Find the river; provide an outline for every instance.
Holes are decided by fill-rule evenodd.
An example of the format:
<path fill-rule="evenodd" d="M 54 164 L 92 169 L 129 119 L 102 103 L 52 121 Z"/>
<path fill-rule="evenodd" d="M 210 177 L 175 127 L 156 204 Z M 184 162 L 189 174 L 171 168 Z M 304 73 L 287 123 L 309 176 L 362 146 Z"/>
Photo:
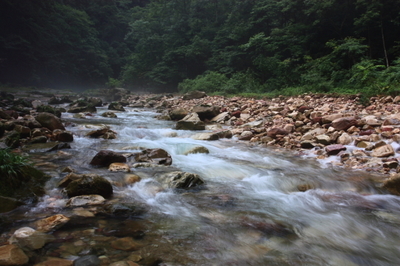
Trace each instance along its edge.
<path fill-rule="evenodd" d="M 400 215 L 400 197 L 382 194 L 374 185 L 373 176 L 363 172 L 327 167 L 311 159 L 306 159 L 291 153 L 243 143 L 234 139 L 223 139 L 216 141 L 199 141 L 191 138 L 196 132 L 174 130 L 174 122 L 158 120 L 153 109 L 127 108 L 127 112 L 117 112 L 118 118 L 105 118 L 100 116 L 107 108 L 98 108 L 98 113 L 85 119 L 74 118 L 72 114 L 63 113 L 62 119 L 75 136 L 69 150 L 30 154 L 37 165 L 52 176 L 46 187 L 47 194 L 32 206 L 18 208 L 8 219 L 14 220 L 11 227 L 1 230 L 3 235 L 22 226 L 28 226 L 35 220 L 59 213 L 71 217 L 71 221 L 51 234 L 56 239 L 37 252 L 38 257 L 60 257 L 72 260 L 91 253 L 110 263 L 136 257 L 139 265 L 335 265 L 399 265 Z M 79 173 L 97 173 L 114 182 L 114 195 L 106 204 L 115 210 L 108 213 L 91 206 L 82 209 L 93 215 L 77 215 L 77 210 L 65 207 L 67 197 L 55 185 L 65 174 L 60 171 L 66 166 L 71 166 Z M 143 148 L 162 148 L 172 156 L 173 163 L 170 167 L 132 168 L 133 173 L 141 177 L 141 181 L 131 185 L 123 185 L 123 173 L 113 173 L 104 168 L 94 168 L 88 163 L 99 150 L 105 149 L 126 153 L 140 152 Z M 185 190 L 175 190 L 166 188 L 154 177 L 171 168 L 200 175 L 206 184 L 197 189 Z M 84 135 L 100 125 L 107 125 L 118 134 L 115 140 L 91 139 Z M 138 249 L 131 251 L 115 250 L 110 245 L 110 241 L 127 236 L 133 237 L 138 244 Z M 190 148 L 201 145 L 211 151 L 207 154 L 185 154 Z"/>

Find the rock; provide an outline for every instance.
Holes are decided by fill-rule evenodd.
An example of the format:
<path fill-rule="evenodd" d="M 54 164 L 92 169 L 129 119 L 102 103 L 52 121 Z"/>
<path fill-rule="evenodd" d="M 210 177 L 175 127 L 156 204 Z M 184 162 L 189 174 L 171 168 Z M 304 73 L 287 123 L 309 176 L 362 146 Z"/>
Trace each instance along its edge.
<path fill-rule="evenodd" d="M 57 141 L 64 142 L 72 142 L 74 140 L 72 132 L 58 129 L 57 129 L 53 131 L 53 136 L 52 138 Z"/>
<path fill-rule="evenodd" d="M 316 138 L 316 142 L 324 145 L 329 145 L 331 143 L 331 139 L 328 135 L 322 134 L 323 135 L 319 135 L 314 138 Z"/>
<path fill-rule="evenodd" d="M 332 127 L 336 129 L 337 130 L 346 130 L 351 127 L 357 124 L 357 121 L 355 117 L 341 117 L 343 118 L 338 118 L 332 121 Z"/>
<path fill-rule="evenodd" d="M 169 117 L 170 115 L 171 120 L 180 120 L 187 116 L 189 112 L 185 109 L 181 108 L 177 108 L 175 109 L 174 109 L 169 112 Z"/>
<path fill-rule="evenodd" d="M 123 106 L 120 102 L 113 102 L 109 104 L 108 109 L 109 110 L 124 111 L 125 111 L 125 110 Z"/>
<path fill-rule="evenodd" d="M 87 255 L 82 257 L 81 257 L 75 260 L 74 259 L 73 266 L 99 266 L 101 265 L 101 261 L 97 256 L 93 255 Z"/>
<path fill-rule="evenodd" d="M 96 107 L 101 107 L 103 104 L 103 102 L 100 98 L 96 97 L 91 97 L 87 99 L 88 103 Z"/>
<path fill-rule="evenodd" d="M 197 140 L 205 140 L 209 141 L 214 140 L 218 140 L 219 138 L 218 134 L 217 133 L 209 132 L 207 133 L 198 133 L 192 136 L 191 138 Z"/>
<path fill-rule="evenodd" d="M 113 118 L 117 118 L 117 116 L 114 112 L 108 111 L 105 112 L 101 114 L 103 115 L 101 115 L 102 117 Z"/>
<path fill-rule="evenodd" d="M 34 250 L 42 248 L 51 238 L 52 237 L 51 235 L 47 235 L 41 232 L 39 232 L 29 227 L 22 227 L 14 232 L 14 233 L 9 240 L 9 243 L 13 244 L 17 244 L 19 247 Z"/>
<path fill-rule="evenodd" d="M 114 131 L 110 130 L 110 127 L 106 126 L 103 127 L 89 132 L 85 135 L 91 138 L 96 138 L 103 137 L 104 139 L 104 135 L 111 131 L 111 132 L 115 133 Z"/>
<path fill-rule="evenodd" d="M 133 174 L 128 174 L 124 176 L 124 179 L 125 183 L 129 185 L 132 184 L 136 183 L 141 181 L 141 177 L 137 175 Z"/>
<path fill-rule="evenodd" d="M 233 135 L 231 130 L 224 130 L 220 131 L 216 132 L 216 133 L 220 139 L 223 138 L 232 138 Z"/>
<path fill-rule="evenodd" d="M 109 166 L 108 170 L 114 172 L 130 172 L 130 167 L 125 163 L 111 163 Z"/>
<path fill-rule="evenodd" d="M 140 245 L 136 242 L 134 241 L 132 237 L 123 237 L 125 238 L 120 238 L 111 242 L 111 246 L 115 249 L 119 250 L 130 251 L 136 250 L 140 248 Z"/>
<path fill-rule="evenodd" d="M 200 176 L 196 174 L 178 171 L 174 172 L 173 172 L 162 175 L 160 179 L 167 182 L 169 188 L 179 188 L 186 189 L 195 187 L 204 184 L 204 182 L 200 177 Z"/>
<path fill-rule="evenodd" d="M 331 123 L 336 119 L 338 119 L 344 116 L 341 114 L 330 114 L 332 115 L 328 115 L 322 116 L 321 121 L 323 124 L 327 124 Z"/>
<path fill-rule="evenodd" d="M 120 261 L 112 263 L 108 266 L 140 266 L 140 265 L 132 261 Z"/>
<path fill-rule="evenodd" d="M 347 133 L 342 133 L 341 136 L 339 136 L 337 140 L 337 144 L 348 145 L 353 142 L 353 140 L 351 136 Z"/>
<path fill-rule="evenodd" d="M 23 151 L 30 152 L 30 153 L 41 152 L 47 152 L 64 149 L 68 149 L 72 147 L 67 143 L 51 142 L 47 142 L 45 143 L 34 143 L 25 145 L 22 147 Z"/>
<path fill-rule="evenodd" d="M 225 112 L 221 113 L 217 115 L 211 119 L 211 122 L 221 123 L 225 123 L 223 122 L 228 121 L 231 116 L 230 117 L 229 112 Z"/>
<path fill-rule="evenodd" d="M 280 136 L 284 136 L 288 134 L 288 132 L 282 128 L 273 128 L 269 130 L 268 129 L 267 136 L 273 138 L 274 138 L 274 139 L 279 137 Z"/>
<path fill-rule="evenodd" d="M 329 156 L 333 155 L 337 155 L 340 151 L 345 151 L 346 149 L 346 147 L 340 144 L 331 144 L 333 145 L 329 145 L 325 147 L 325 150 Z"/>
<path fill-rule="evenodd" d="M 382 187 L 387 190 L 392 194 L 400 196 L 400 174 L 397 174 L 384 181 L 384 182 Z"/>
<path fill-rule="evenodd" d="M 206 97 L 206 93 L 201 91 L 192 91 L 190 92 L 189 92 L 183 95 L 183 100 L 187 100 L 198 99 Z"/>
<path fill-rule="evenodd" d="M 40 220 L 35 223 L 37 231 L 44 232 L 49 232 L 55 230 L 56 230 L 61 227 L 65 224 L 70 220 L 69 218 L 61 214 L 57 214 Z"/>
<path fill-rule="evenodd" d="M 24 204 L 24 203 L 16 199 L 9 197 L 0 196 L 0 213 L 3 213 L 11 211 Z"/>
<path fill-rule="evenodd" d="M 198 113 L 191 113 L 186 116 L 181 120 L 177 122 L 176 127 L 177 130 L 205 130 L 205 124 L 203 121 L 202 122 L 197 114 Z"/>
<path fill-rule="evenodd" d="M 65 259 L 59 258 L 55 258 L 49 257 L 44 261 L 40 263 L 33 265 L 36 266 L 73 266 L 73 261 Z"/>
<path fill-rule="evenodd" d="M 255 135 L 250 131 L 243 131 L 238 138 L 240 140 L 249 140 Z"/>
<path fill-rule="evenodd" d="M 148 162 L 153 164 L 170 165 L 172 164 L 172 159 L 170 155 L 165 150 L 161 149 L 148 149 L 144 150 L 140 153 L 135 154 L 135 160 L 138 162 Z"/>
<path fill-rule="evenodd" d="M 115 162 L 124 163 L 126 162 L 126 157 L 113 151 L 107 150 L 101 150 L 94 156 L 90 163 L 90 165 L 99 166 L 104 166 L 108 167 L 110 164 Z"/>
<path fill-rule="evenodd" d="M 376 148 L 372 151 L 371 156 L 375 157 L 379 157 L 379 158 L 383 157 L 387 157 L 395 155 L 395 153 L 393 147 L 389 144 L 384 144 L 386 145 L 382 146 Z"/>
<path fill-rule="evenodd" d="M 308 140 L 302 140 L 300 144 L 301 148 L 307 149 L 311 149 L 315 147 L 314 143 L 312 141 Z"/>
<path fill-rule="evenodd" d="M 59 118 L 61 118 L 61 110 L 59 108 L 55 108 L 49 105 L 41 105 L 36 108 L 37 110 L 35 111 L 40 112 L 45 112 L 53 114 Z"/>
<path fill-rule="evenodd" d="M 18 124 L 14 126 L 14 131 L 15 131 L 20 134 L 21 139 L 22 138 L 25 138 L 30 137 L 31 133 L 31 129 L 28 127 L 20 125 L 19 126 Z"/>
<path fill-rule="evenodd" d="M 69 199 L 66 205 L 68 207 L 76 207 L 83 206 L 98 205 L 104 203 L 105 201 L 104 197 L 103 197 L 99 195 L 82 195 L 80 196 L 76 196 Z"/>
<path fill-rule="evenodd" d="M 38 137 L 33 137 L 28 143 L 30 144 L 45 143 L 47 142 L 48 138 L 45 136 L 36 136 Z"/>
<path fill-rule="evenodd" d="M 184 155 L 194 154 L 201 153 L 208 154 L 209 152 L 209 151 L 206 147 L 202 146 L 197 146 L 195 147 L 194 147 L 184 153 Z"/>
<path fill-rule="evenodd" d="M 65 189 L 69 198 L 83 195 L 90 195 L 94 194 L 103 196 L 105 198 L 109 198 L 113 193 L 113 189 L 111 183 L 106 179 L 100 176 L 86 176 L 80 179 L 72 181 Z"/>
<path fill-rule="evenodd" d="M 43 113 L 39 113 L 35 118 L 41 125 L 42 126 L 47 128 L 52 131 L 56 129 L 66 130 L 62 123 L 60 119 L 56 116 L 50 113 L 42 112 Z"/>
<path fill-rule="evenodd" d="M 210 120 L 216 116 L 220 113 L 220 107 L 215 106 L 203 105 L 198 105 L 193 107 L 192 112 L 193 112 L 197 113 L 200 119 L 200 120 L 204 121 L 205 120 Z"/>
<path fill-rule="evenodd" d="M 28 263 L 29 259 L 22 249 L 15 245 L 3 245 L 5 246 L 0 246 L 0 265 L 23 265 L 27 263 Z"/>

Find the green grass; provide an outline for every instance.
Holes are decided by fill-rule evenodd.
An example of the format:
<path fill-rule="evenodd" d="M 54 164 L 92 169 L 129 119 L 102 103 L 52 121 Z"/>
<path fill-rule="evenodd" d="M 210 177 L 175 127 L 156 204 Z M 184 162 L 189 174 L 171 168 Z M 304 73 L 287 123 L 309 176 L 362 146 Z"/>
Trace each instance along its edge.
<path fill-rule="evenodd" d="M 0 183 L 2 187 L 6 187 L 15 188 L 19 186 L 23 182 L 24 170 L 28 166 L 32 166 L 27 157 L 16 154 L 7 149 L 0 149 Z"/>

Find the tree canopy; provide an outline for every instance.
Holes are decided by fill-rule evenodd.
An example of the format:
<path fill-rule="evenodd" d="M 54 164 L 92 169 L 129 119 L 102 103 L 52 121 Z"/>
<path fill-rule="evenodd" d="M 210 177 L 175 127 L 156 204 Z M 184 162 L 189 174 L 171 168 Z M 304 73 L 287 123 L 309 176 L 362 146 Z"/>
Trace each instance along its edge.
<path fill-rule="evenodd" d="M 206 0 L 15 0 L 2 0 L 0 6 L 0 83 L 17 83 L 44 86 L 101 86 L 105 84 L 120 84 L 132 89 L 175 90 L 187 91 L 195 88 L 226 93 L 279 91 L 286 88 L 300 87 L 308 91 L 330 92 L 338 88 L 344 90 L 397 92 L 400 81 L 400 7 L 395 0 Z"/>

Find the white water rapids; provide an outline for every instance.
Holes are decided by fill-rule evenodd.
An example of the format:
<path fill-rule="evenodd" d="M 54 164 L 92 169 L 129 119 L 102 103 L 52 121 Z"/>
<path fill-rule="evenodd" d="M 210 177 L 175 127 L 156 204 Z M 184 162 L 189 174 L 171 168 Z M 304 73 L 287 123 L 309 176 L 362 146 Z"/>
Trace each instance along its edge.
<path fill-rule="evenodd" d="M 336 266 L 369 265 L 400 265 L 400 197 L 381 194 L 364 172 L 350 172 L 343 169 L 333 169 L 322 167 L 317 162 L 267 148 L 253 147 L 231 139 L 224 139 L 217 141 L 199 141 L 191 138 L 196 132 L 173 130 L 174 122 L 157 120 L 155 111 L 126 108 L 126 112 L 117 113 L 118 118 L 104 118 L 99 115 L 107 109 L 100 107 L 94 117 L 85 119 L 74 119 L 71 114 L 63 114 L 63 120 L 76 124 L 67 128 L 75 134 L 71 150 L 65 150 L 74 155 L 62 164 L 69 164 L 80 172 L 96 171 L 111 180 L 115 177 L 105 169 L 93 169 L 88 163 L 99 150 L 106 149 L 127 153 L 139 152 L 143 148 L 162 148 L 172 156 L 172 166 L 182 171 L 199 174 L 207 184 L 200 189 L 181 191 L 163 188 L 153 176 L 162 171 L 162 166 L 155 170 L 140 168 L 132 169 L 134 173 L 142 177 L 141 181 L 129 186 L 115 187 L 115 200 L 137 204 L 146 207 L 146 214 L 138 218 L 148 225 L 142 250 L 136 251 L 144 257 L 149 254 L 163 260 L 163 265 L 328 265 Z M 86 124 L 107 124 L 118 134 L 116 140 L 88 139 L 84 134 L 93 129 Z M 47 199 L 60 192 L 53 185 L 61 177 L 55 177 L 48 185 L 49 194 L 38 205 L 24 216 L 29 217 L 47 208 Z M 183 155 L 194 146 L 205 146 L 211 153 Z M 310 189 L 303 192 L 298 190 L 302 185 Z M 60 199 L 60 207 L 66 199 Z"/>

